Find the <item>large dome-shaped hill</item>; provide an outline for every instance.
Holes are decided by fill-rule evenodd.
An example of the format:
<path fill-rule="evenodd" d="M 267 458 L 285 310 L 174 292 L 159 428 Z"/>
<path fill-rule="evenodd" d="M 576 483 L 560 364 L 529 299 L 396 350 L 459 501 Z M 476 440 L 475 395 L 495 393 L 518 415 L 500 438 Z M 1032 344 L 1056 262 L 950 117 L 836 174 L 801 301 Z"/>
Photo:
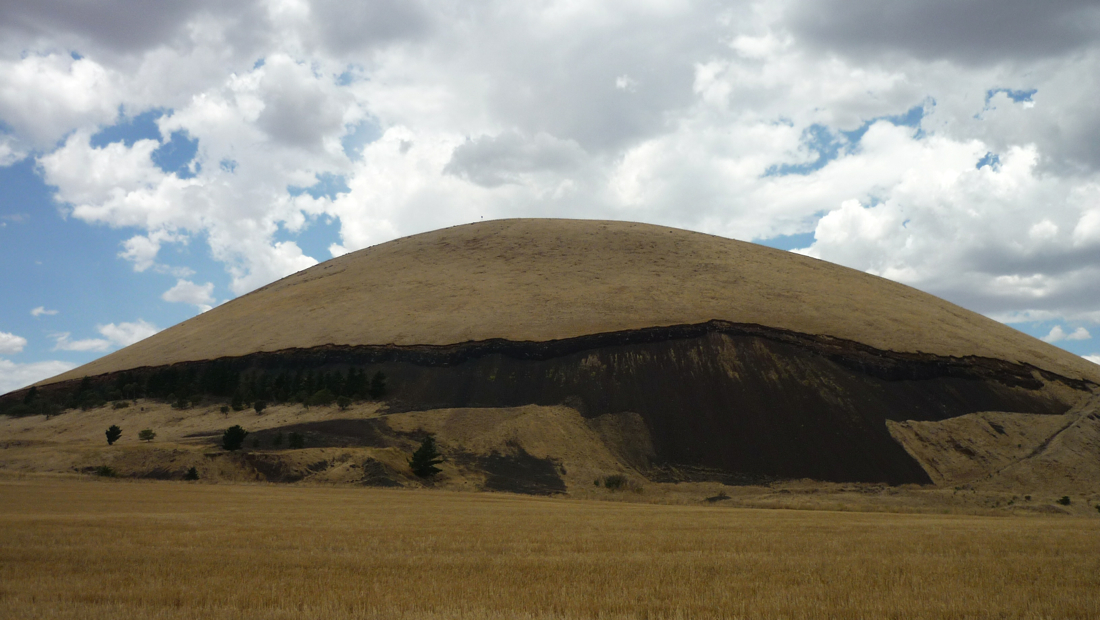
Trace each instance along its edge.
<path fill-rule="evenodd" d="M 883 350 L 951 356 L 981 356 L 1025 364 L 1074 378 L 1100 378 L 1100 367 L 987 318 L 907 286 L 830 263 L 753 244 L 695 232 L 638 223 L 581 220 L 517 219 L 458 226 L 395 240 L 339 257 L 292 275 L 114 353 L 50 380 L 58 381 L 134 368 L 330 345 L 446 345 L 494 339 L 542 342 L 652 327 L 698 324 L 718 320 L 845 339 Z"/>
<path fill-rule="evenodd" d="M 647 462 L 636 465 L 654 480 L 809 478 L 841 481 L 930 482 L 930 452 L 913 437 L 945 437 L 920 426 L 990 411 L 1026 416 L 1061 416 L 1088 397 L 1100 381 L 1100 367 L 980 315 L 904 285 L 811 258 L 720 237 L 652 225 L 625 222 L 522 219 L 464 225 L 400 239 L 339 257 L 288 277 L 42 384 L 41 390 L 64 390 L 82 380 L 146 385 L 150 395 L 167 380 L 224 397 L 233 389 L 258 397 L 281 394 L 273 385 L 301 378 L 303 373 L 385 373 L 391 387 L 386 405 L 390 411 L 566 405 L 590 420 L 625 414 L 641 421 Z"/>

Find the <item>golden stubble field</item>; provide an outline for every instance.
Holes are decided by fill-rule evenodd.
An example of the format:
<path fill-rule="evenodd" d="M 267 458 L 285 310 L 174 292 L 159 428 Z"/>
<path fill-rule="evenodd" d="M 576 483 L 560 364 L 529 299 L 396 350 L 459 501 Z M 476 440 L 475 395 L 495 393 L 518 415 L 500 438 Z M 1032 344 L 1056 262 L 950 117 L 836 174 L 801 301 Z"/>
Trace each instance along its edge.
<path fill-rule="evenodd" d="M 331 618 L 1100 618 L 1100 520 L 1068 517 L 993 517 L 738 509 L 709 506 L 667 506 L 449 492 L 263 485 L 101 481 L 30 476 L 0 481 L 0 618 Z"/>

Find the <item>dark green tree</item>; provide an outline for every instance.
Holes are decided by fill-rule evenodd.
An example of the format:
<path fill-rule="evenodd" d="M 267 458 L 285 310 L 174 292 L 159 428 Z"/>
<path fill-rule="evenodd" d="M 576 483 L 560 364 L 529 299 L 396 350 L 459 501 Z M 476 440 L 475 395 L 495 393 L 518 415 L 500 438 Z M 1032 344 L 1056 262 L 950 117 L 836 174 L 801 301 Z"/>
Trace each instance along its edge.
<path fill-rule="evenodd" d="M 28 405 L 32 404 L 35 399 L 37 395 L 37 386 L 32 386 L 28 392 L 24 396 L 23 404 Z"/>
<path fill-rule="evenodd" d="M 156 433 L 151 429 L 145 429 L 140 431 L 138 436 L 140 440 L 150 442 L 156 437 Z"/>
<path fill-rule="evenodd" d="M 348 409 L 352 402 L 351 398 L 347 396 L 339 396 L 336 402 L 338 406 L 341 411 Z"/>
<path fill-rule="evenodd" d="M 253 402 L 253 407 L 257 414 L 262 414 L 263 410 L 266 408 L 267 404 L 264 400 L 257 400 Z"/>
<path fill-rule="evenodd" d="M 386 377 L 380 370 L 374 374 L 371 380 L 369 390 L 369 394 L 372 399 L 380 399 L 387 393 Z"/>
<path fill-rule="evenodd" d="M 121 428 L 116 425 L 111 425 L 106 431 L 106 438 L 109 445 L 113 445 L 121 436 L 122 432 Z"/>
<path fill-rule="evenodd" d="M 234 411 L 242 411 L 245 407 L 243 399 L 243 395 L 239 391 L 233 394 L 231 401 L 231 406 Z"/>
<path fill-rule="evenodd" d="M 222 444 L 223 448 L 229 451 L 234 451 L 240 449 L 245 439 L 249 433 L 237 424 L 223 431 Z"/>
<path fill-rule="evenodd" d="M 192 466 L 186 473 L 182 479 L 192 481 L 199 479 L 199 474 L 196 467 Z"/>
<path fill-rule="evenodd" d="M 434 439 L 431 435 L 427 435 L 422 442 L 419 448 L 413 453 L 412 457 L 408 462 L 414 474 L 422 478 L 430 478 L 442 471 L 435 466 L 442 463 L 443 459 L 436 446 Z"/>
<path fill-rule="evenodd" d="M 305 440 L 304 436 L 302 434 L 295 432 L 291 432 L 288 438 L 288 442 L 289 448 L 294 449 L 299 449 L 304 448 Z"/>

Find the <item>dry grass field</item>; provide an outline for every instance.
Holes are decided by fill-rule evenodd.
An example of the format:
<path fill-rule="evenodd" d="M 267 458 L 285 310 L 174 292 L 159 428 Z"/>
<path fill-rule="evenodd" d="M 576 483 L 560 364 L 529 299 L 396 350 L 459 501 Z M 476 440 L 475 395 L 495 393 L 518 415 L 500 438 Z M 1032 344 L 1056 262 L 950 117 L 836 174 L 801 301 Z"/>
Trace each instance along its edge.
<path fill-rule="evenodd" d="M 448 492 L 262 485 L 103 481 L 29 476 L 0 480 L 0 618 L 24 618 L 440 618 L 1100 618 L 1100 520 L 1068 517 L 997 517 L 848 513 L 635 504 Z"/>

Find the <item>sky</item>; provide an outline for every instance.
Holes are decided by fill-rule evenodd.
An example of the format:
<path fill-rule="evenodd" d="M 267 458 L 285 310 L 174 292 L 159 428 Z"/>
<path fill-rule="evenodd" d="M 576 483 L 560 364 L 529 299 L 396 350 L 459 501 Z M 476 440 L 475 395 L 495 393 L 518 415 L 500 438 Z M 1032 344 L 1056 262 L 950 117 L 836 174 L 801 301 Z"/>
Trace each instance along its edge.
<path fill-rule="evenodd" d="M 691 229 L 795 251 L 888 278 L 937 295 L 1100 363 L 1100 21 L 1100 6 L 1092 0 L 787 0 L 749 1 L 627 0 L 450 1 L 222 0 L 0 0 L 0 394 L 75 367 L 315 263 L 398 237 L 457 224 L 507 217 L 562 217 L 631 220 Z"/>

